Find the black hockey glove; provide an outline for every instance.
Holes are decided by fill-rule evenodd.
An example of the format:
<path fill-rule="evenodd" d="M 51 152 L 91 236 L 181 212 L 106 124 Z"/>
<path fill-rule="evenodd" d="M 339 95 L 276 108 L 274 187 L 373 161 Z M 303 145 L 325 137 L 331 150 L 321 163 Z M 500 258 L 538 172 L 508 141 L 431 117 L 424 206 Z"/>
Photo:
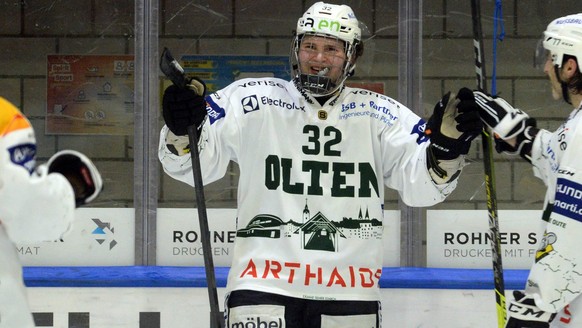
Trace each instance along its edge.
<path fill-rule="evenodd" d="M 515 300 L 511 301 L 508 308 L 508 319 L 504 328 L 548 328 L 550 323 L 556 315 L 555 313 L 544 312 L 536 306 L 534 300 L 528 297 L 522 291 L 514 291 L 513 293 Z"/>
<path fill-rule="evenodd" d="M 498 97 L 492 97 L 481 92 L 474 92 L 476 101 L 479 107 L 479 113 L 482 120 L 485 124 L 491 128 L 494 133 L 495 147 L 498 153 L 502 152 L 513 155 L 518 155 L 531 162 L 531 150 L 535 137 L 539 131 L 536 125 L 536 121 L 520 109 L 515 108 L 502 98 Z M 515 140 L 515 146 L 510 145 L 506 140 Z"/>
<path fill-rule="evenodd" d="M 468 153 L 472 140 L 481 133 L 483 126 L 479 118 L 478 107 L 475 102 L 473 92 L 467 88 L 463 88 L 459 90 L 458 95 L 450 92 L 445 95 L 435 106 L 433 114 L 428 121 L 426 128 L 426 134 L 430 137 L 432 153 L 437 160 L 451 160 Z"/>
<path fill-rule="evenodd" d="M 75 195 L 75 201 L 77 207 L 88 203 L 95 199 L 102 189 L 102 179 L 97 169 L 91 160 L 82 153 L 72 150 L 63 150 L 53 155 L 47 163 L 49 173 L 60 173 L 66 178 L 72 187 Z"/>
<path fill-rule="evenodd" d="M 187 128 L 194 124 L 199 136 L 201 127 L 207 115 L 206 108 L 206 102 L 204 96 L 204 92 L 200 93 L 190 88 L 180 88 L 174 85 L 170 85 L 164 92 L 162 103 L 163 111 L 163 117 L 166 125 L 175 135 L 180 136 L 188 135 Z M 194 79 L 204 86 L 203 91 L 205 88 L 204 83 L 198 79 Z"/>

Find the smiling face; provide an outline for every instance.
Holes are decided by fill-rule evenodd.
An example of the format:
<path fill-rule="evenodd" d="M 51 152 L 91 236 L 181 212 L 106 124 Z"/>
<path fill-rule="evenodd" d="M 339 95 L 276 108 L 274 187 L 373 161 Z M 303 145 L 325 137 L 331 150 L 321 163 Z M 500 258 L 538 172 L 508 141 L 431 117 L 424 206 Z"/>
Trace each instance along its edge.
<path fill-rule="evenodd" d="M 291 46 L 290 57 L 290 62 L 292 77 L 299 90 L 316 97 L 330 96 L 342 88 L 347 77 L 352 76 L 355 72 L 356 59 L 363 53 L 363 47 L 360 24 L 351 8 L 345 5 L 337 5 L 318 2 L 313 5 L 298 19 L 297 26 Z"/>
<path fill-rule="evenodd" d="M 319 36 L 306 35 L 301 41 L 299 48 L 299 64 L 301 73 L 309 75 L 324 76 L 328 78 L 335 83 L 343 77 L 344 73 L 345 63 L 347 59 L 344 42 L 338 39 Z"/>

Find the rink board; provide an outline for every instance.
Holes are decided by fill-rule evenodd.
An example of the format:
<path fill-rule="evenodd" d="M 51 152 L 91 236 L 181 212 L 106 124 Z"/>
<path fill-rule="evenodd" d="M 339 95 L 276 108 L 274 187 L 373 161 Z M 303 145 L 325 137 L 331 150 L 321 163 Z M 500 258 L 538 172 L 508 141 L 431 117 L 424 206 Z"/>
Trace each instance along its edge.
<path fill-rule="evenodd" d="M 39 327 L 80 328 L 115 327 L 134 328 L 179 328 L 206 327 L 209 320 L 209 308 L 204 269 L 200 267 L 151 267 L 128 266 L 124 267 L 25 267 L 23 273 L 29 292 L 31 306 Z M 495 325 L 496 317 L 492 270 L 482 269 L 388 268 L 384 268 L 380 282 L 385 327 L 491 327 Z M 506 291 L 524 288 L 528 270 L 505 270 Z M 215 268 L 219 299 L 223 300 L 228 268 Z M 463 313 L 463 320 L 459 321 L 458 313 Z"/>

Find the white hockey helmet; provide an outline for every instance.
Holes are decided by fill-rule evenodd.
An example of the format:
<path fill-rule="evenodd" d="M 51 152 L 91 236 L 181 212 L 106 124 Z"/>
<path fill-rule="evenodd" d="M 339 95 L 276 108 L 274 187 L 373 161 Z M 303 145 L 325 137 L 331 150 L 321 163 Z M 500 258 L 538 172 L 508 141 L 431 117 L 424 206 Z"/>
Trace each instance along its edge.
<path fill-rule="evenodd" d="M 562 65 L 564 55 L 569 55 L 577 58 L 578 63 L 582 63 L 582 13 L 578 13 L 558 18 L 554 20 L 547 26 L 542 39 L 539 43 L 536 52 L 536 66 L 542 66 L 546 59 L 546 49 L 550 53 L 553 64 L 558 66 L 559 69 Z"/>
<path fill-rule="evenodd" d="M 297 22 L 296 34 L 292 43 L 290 61 L 293 77 L 299 88 L 304 90 L 316 96 L 323 96 L 331 94 L 342 86 L 347 77 L 354 74 L 356 58 L 362 55 L 363 49 L 360 24 L 351 8 L 346 5 L 338 5 L 321 2 L 317 2 L 310 7 Z M 302 38 L 306 35 L 310 35 L 335 38 L 345 42 L 345 47 L 346 61 L 343 68 L 343 72 L 341 76 L 333 81 L 329 78 L 322 75 L 315 75 L 302 72 L 299 63 L 299 48 Z"/>

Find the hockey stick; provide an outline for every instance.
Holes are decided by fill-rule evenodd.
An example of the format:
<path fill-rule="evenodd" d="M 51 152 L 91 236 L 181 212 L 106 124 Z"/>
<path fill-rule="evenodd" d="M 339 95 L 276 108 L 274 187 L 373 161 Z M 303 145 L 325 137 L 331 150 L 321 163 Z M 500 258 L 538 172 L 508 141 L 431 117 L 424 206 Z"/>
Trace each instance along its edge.
<path fill-rule="evenodd" d="M 187 128 L 189 139 L 192 168 L 196 197 L 203 253 L 210 305 L 211 328 L 221 328 L 225 326 L 224 321 L 224 317 L 220 311 L 219 306 L 213 260 L 211 250 L 210 235 L 207 216 L 203 186 L 200 161 L 198 149 L 198 139 L 195 125 L 192 125 Z M 168 48 L 164 48 L 160 61 L 160 69 L 174 84 L 180 88 L 188 88 L 189 81 L 185 75 L 183 69 L 177 61 L 172 56 Z M 204 90 L 193 90 L 199 93 Z"/>
<path fill-rule="evenodd" d="M 491 239 L 492 258 L 498 327 L 500 328 L 504 327 L 506 315 L 505 294 L 502 260 L 502 254 L 498 219 L 496 189 L 495 187 L 493 155 L 491 135 L 487 128 L 482 130 L 483 156 L 484 170 L 489 222 L 489 231 Z M 475 53 L 475 66 L 477 82 L 477 89 L 485 93 L 487 92 L 485 72 L 485 61 L 483 55 L 483 37 L 481 23 L 480 4 L 480 0 L 471 0 L 471 6 L 473 29 L 473 41 Z"/>

